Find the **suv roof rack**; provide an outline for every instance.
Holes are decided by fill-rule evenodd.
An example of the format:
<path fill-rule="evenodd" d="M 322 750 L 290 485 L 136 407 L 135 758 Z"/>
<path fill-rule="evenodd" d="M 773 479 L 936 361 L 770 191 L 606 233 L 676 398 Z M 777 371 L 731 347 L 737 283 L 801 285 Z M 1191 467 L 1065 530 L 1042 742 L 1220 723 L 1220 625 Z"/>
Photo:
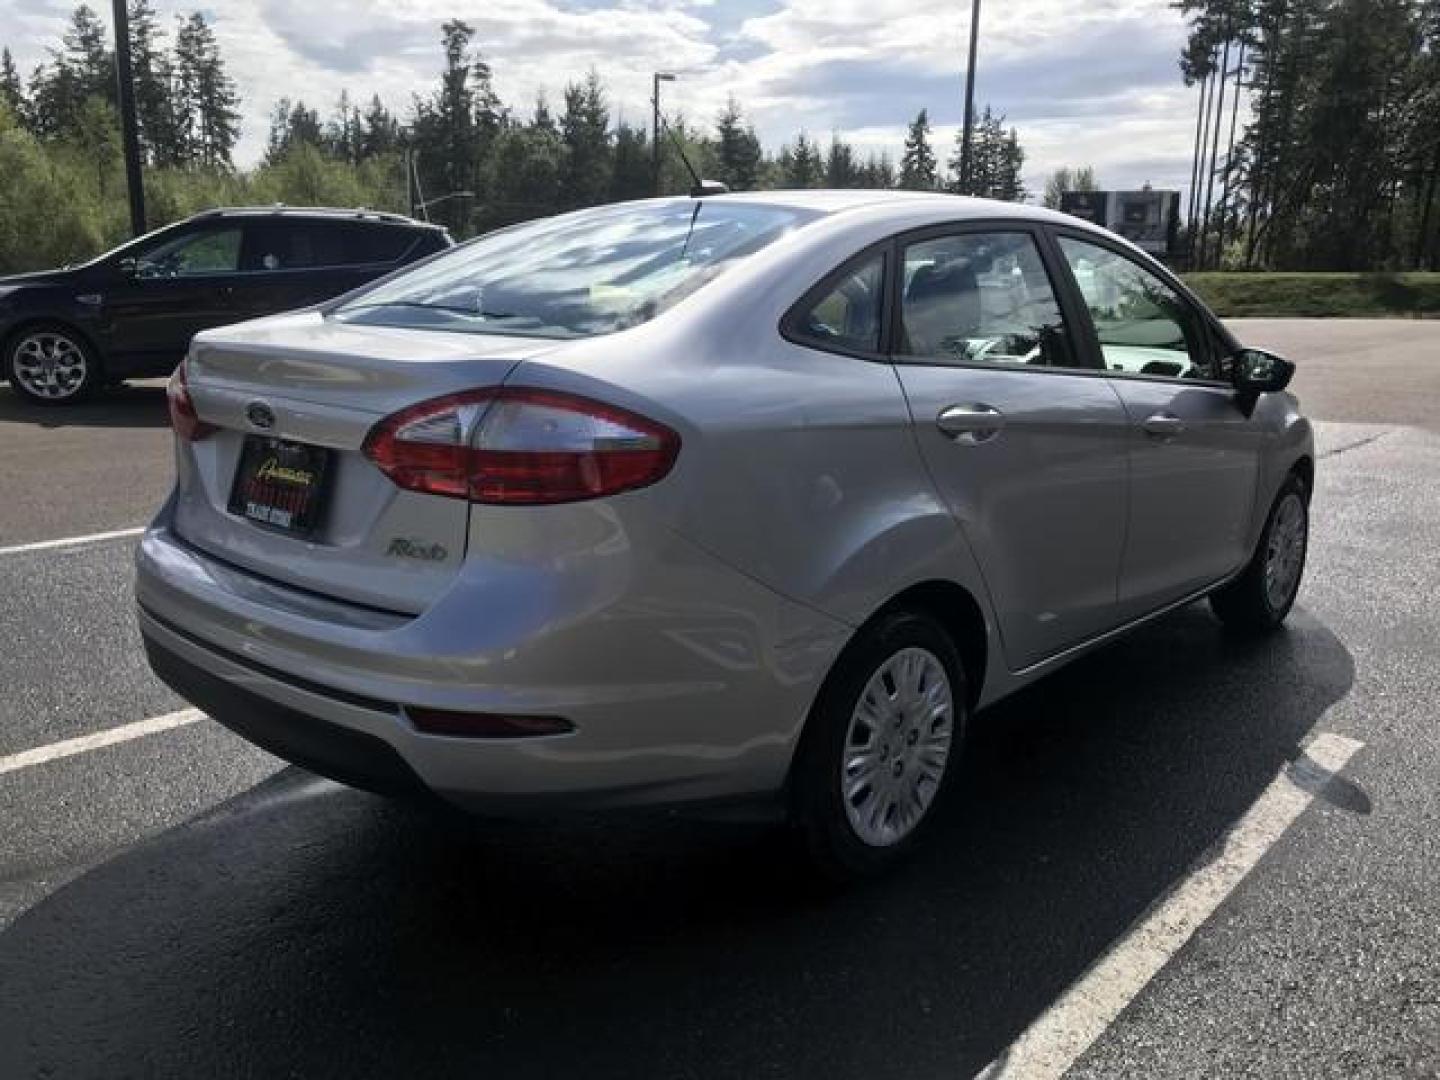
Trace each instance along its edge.
<path fill-rule="evenodd" d="M 229 216 L 259 216 L 266 215 L 285 216 L 289 215 L 339 217 L 423 226 L 430 224 L 399 213 L 369 209 L 364 207 L 349 208 L 290 206 L 282 204 L 256 206 L 216 207 L 204 210 L 190 216 L 187 221 Z"/>

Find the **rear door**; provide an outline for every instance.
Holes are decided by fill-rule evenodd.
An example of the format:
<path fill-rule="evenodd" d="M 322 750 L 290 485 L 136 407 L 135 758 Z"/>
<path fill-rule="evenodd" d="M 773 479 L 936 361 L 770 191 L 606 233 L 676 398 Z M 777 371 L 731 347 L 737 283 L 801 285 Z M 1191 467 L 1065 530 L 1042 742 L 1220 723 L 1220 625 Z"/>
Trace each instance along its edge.
<path fill-rule="evenodd" d="M 245 230 L 240 222 L 229 219 L 170 234 L 154 247 L 136 254 L 134 274 L 106 289 L 103 309 L 112 352 L 136 356 L 153 356 L 179 362 L 195 332 L 236 320 L 235 297 Z"/>
<path fill-rule="evenodd" d="M 1126 520 L 1126 412 L 1102 372 L 1088 367 L 1059 304 L 1040 234 L 1029 226 L 988 224 L 925 233 L 902 239 L 891 300 L 898 315 L 891 350 L 913 417 L 917 440 L 937 486 L 963 528 L 983 571 L 1011 669 L 1021 669 L 1109 628 L 1115 621 L 1116 588 Z"/>
<path fill-rule="evenodd" d="M 1088 317 L 1083 328 L 1090 348 L 1097 351 L 1126 410 L 1131 483 L 1128 534 L 1120 582 L 1121 616 L 1130 619 L 1209 585 L 1244 563 L 1263 435 L 1241 407 L 1225 375 L 1222 352 L 1204 314 L 1159 274 L 1118 246 L 1087 234 L 1062 232 L 1057 237 L 1058 251 L 1073 276 Z"/>

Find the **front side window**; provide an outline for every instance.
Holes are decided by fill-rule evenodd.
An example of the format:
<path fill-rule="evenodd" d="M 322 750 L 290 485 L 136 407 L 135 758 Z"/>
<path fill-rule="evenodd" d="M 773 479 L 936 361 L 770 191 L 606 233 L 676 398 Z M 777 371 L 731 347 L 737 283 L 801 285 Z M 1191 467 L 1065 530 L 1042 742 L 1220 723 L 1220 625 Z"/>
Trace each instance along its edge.
<path fill-rule="evenodd" d="M 524 224 L 485 236 L 360 295 L 335 310 L 335 316 L 348 322 L 489 334 L 518 334 L 551 338 L 572 338 L 606 334 L 642 324 L 689 296 L 730 267 L 819 216 L 819 211 L 726 201 L 722 198 L 610 206 Z"/>
<path fill-rule="evenodd" d="M 898 354 L 944 362 L 1076 367 L 1075 356 L 1062 314 L 1032 234 L 1022 232 L 956 234 L 912 243 L 904 251 L 900 333 Z"/>
<path fill-rule="evenodd" d="M 145 279 L 173 278 L 235 272 L 238 268 L 241 246 L 242 230 L 238 227 L 188 233 L 165 242 L 136 258 L 135 277 Z"/>
<path fill-rule="evenodd" d="M 826 293 L 808 308 L 793 324 L 793 333 L 822 348 L 828 347 L 874 353 L 880 350 L 881 313 L 883 308 L 884 257 L 879 253 L 840 273 Z"/>
<path fill-rule="evenodd" d="M 1141 265 L 1105 247 L 1064 235 L 1058 243 L 1075 278 L 1095 328 L 1107 370 L 1171 378 L 1214 379 L 1220 376 L 1199 315 L 1169 285 Z"/>

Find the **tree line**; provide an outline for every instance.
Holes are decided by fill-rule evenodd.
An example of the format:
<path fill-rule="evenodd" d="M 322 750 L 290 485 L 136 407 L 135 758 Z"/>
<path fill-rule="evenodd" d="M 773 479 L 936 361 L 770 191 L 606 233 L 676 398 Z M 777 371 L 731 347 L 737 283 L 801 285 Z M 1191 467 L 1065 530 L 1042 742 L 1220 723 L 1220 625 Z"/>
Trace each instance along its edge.
<path fill-rule="evenodd" d="M 1195 262 L 1200 266 L 1318 270 L 1440 269 L 1440 0 L 1179 0 L 1190 29 L 1179 63 L 1187 84 L 1198 87 L 1192 193 L 1187 212 Z M 1249 102 L 1241 111 L 1241 91 Z"/>
<path fill-rule="evenodd" d="M 1017 131 L 987 105 L 976 124 L 970 174 L 960 176 L 958 144 L 943 165 L 938 158 L 926 109 L 909 124 L 902 157 L 862 152 L 836 133 L 825 141 L 802 131 L 773 153 L 765 149 L 739 103 L 732 98 L 710 125 L 668 115 L 658 149 L 647 126 L 616 116 L 604 80 L 595 69 L 568 83 L 556 107 L 542 96 L 523 112 L 501 100 L 470 25 L 453 18 L 440 28 L 442 67 L 437 83 L 397 112 L 374 94 L 362 105 L 347 92 L 326 112 L 301 99 L 283 98 L 273 105 L 263 159 L 251 169 L 236 169 L 232 158 L 240 136 L 240 97 L 207 18 L 198 11 L 163 27 L 151 0 L 129 0 L 129 28 L 139 136 L 144 161 L 148 223 L 152 228 L 209 206 L 270 203 L 343 205 L 414 212 L 426 202 L 429 216 L 462 237 L 520 220 L 604 202 L 686 191 L 691 185 L 689 167 L 736 190 L 821 187 L 903 188 L 967 193 L 1022 201 L 1024 152 Z M 23 79 L 6 47 L 0 53 L 0 272 L 75 261 L 121 241 L 128 235 L 116 94 L 115 62 L 105 26 L 92 9 L 81 3 L 48 58 Z"/>

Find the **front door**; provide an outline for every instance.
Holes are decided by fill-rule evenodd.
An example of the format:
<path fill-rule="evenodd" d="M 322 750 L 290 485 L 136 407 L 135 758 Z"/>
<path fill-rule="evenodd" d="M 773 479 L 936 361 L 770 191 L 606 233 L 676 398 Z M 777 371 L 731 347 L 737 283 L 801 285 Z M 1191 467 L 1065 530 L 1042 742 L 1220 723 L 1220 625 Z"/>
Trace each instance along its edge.
<path fill-rule="evenodd" d="M 1095 343 L 1127 412 L 1131 487 L 1128 531 L 1120 583 L 1121 614 L 1131 619 L 1210 585 L 1244 564 L 1256 489 L 1262 434 L 1246 415 L 1224 375 L 1219 349 L 1202 313 L 1158 275 L 1119 250 L 1077 235 L 1061 234 L 1057 245 L 1077 284 L 1094 329 Z"/>
<path fill-rule="evenodd" d="M 172 365 L 182 359 L 192 337 L 200 330 L 235 321 L 233 297 L 239 271 L 244 227 L 235 223 L 220 223 L 166 237 L 158 246 L 136 255 L 133 272 L 104 292 L 103 313 L 111 353 L 134 357 L 150 357 Z"/>
<path fill-rule="evenodd" d="M 1035 233 L 1022 225 L 1006 231 L 994 226 L 924 235 L 903 245 L 896 285 L 894 361 L 911 409 L 918 443 L 933 477 L 980 562 L 1010 668 L 1022 669 L 1112 627 L 1116 617 L 1116 589 L 1126 521 L 1126 411 L 1103 372 L 1089 368 L 1063 315 Z"/>

